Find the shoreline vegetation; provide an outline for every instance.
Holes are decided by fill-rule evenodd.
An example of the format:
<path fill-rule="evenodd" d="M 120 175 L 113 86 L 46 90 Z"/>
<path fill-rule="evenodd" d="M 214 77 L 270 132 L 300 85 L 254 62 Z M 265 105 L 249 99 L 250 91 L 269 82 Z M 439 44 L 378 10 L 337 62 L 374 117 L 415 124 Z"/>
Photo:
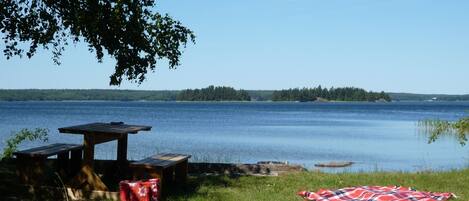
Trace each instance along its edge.
<path fill-rule="evenodd" d="M 0 89 L 0 101 L 183 101 L 255 101 L 309 102 L 347 102 L 351 101 L 372 102 L 407 101 L 469 101 L 469 94 L 464 95 L 424 94 L 398 93 L 376 92 L 366 91 L 363 89 L 353 87 L 331 88 L 323 88 L 320 86 L 313 88 L 296 88 L 277 90 L 237 90 L 231 87 L 221 86 L 210 86 L 202 89 L 168 90 L 130 90 L 108 89 Z"/>

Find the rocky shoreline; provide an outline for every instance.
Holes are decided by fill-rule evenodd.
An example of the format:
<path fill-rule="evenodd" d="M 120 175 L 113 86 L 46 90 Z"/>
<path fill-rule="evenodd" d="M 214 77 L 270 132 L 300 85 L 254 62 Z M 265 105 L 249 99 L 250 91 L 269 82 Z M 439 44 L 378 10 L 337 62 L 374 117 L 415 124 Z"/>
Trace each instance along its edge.
<path fill-rule="evenodd" d="M 221 163 L 189 163 L 189 174 L 215 174 L 238 175 L 246 175 L 269 176 L 277 176 L 280 174 L 288 172 L 296 172 L 307 171 L 303 166 L 299 165 L 294 165 L 283 163 L 273 163 L 243 164 Z"/>

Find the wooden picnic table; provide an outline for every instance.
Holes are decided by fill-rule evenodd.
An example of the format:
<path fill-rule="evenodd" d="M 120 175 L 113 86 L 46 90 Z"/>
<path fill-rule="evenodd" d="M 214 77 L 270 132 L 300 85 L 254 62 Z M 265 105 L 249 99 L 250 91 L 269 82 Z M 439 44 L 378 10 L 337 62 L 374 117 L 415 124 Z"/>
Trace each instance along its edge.
<path fill-rule="evenodd" d="M 117 146 L 117 163 L 119 167 L 125 166 L 128 164 L 127 159 L 127 154 L 128 134 L 136 134 L 140 131 L 147 131 L 151 130 L 151 126 L 132 125 L 128 125 L 121 122 L 113 122 L 109 123 L 93 123 L 60 128 L 58 129 L 60 133 L 71 134 L 80 134 L 84 136 L 83 146 L 83 155 L 82 170 L 93 171 L 94 163 L 94 155 L 95 145 L 98 144 L 116 140 L 118 141 Z"/>

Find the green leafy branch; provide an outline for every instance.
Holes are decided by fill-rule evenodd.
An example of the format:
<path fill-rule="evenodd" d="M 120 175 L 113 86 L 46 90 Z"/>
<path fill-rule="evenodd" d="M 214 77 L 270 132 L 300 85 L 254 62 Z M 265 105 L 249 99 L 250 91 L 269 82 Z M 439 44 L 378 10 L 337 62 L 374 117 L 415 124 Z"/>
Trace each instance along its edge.
<path fill-rule="evenodd" d="M 437 120 L 423 120 L 419 122 L 419 127 L 423 129 L 425 134 L 429 134 L 429 143 L 435 142 L 439 138 L 442 136 L 448 136 L 455 137 L 460 144 L 464 146 L 468 140 L 469 130 L 469 117 L 464 117 L 457 121 Z"/>
<path fill-rule="evenodd" d="M 27 129 L 23 129 L 18 132 L 14 134 L 6 141 L 6 145 L 1 156 L 0 160 L 8 159 L 12 157 L 13 153 L 18 150 L 17 149 L 18 145 L 24 141 L 31 141 L 40 140 L 44 142 L 48 142 L 48 129 L 41 128 L 37 128 L 33 130 Z"/>

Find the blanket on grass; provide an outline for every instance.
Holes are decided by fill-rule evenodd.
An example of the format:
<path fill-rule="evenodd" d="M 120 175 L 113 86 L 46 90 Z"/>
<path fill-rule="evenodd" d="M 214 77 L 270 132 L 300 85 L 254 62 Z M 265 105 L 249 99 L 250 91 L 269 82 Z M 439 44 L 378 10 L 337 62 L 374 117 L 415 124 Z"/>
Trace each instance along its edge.
<path fill-rule="evenodd" d="M 313 192 L 303 191 L 297 193 L 301 196 L 306 200 L 323 201 L 393 201 L 445 201 L 454 196 L 452 193 L 441 193 L 425 192 L 417 191 L 411 188 L 395 186 L 383 187 L 385 186 L 361 186 L 359 187 L 351 187 L 339 189 L 334 191 L 326 189 L 322 189 L 317 192 Z"/>

